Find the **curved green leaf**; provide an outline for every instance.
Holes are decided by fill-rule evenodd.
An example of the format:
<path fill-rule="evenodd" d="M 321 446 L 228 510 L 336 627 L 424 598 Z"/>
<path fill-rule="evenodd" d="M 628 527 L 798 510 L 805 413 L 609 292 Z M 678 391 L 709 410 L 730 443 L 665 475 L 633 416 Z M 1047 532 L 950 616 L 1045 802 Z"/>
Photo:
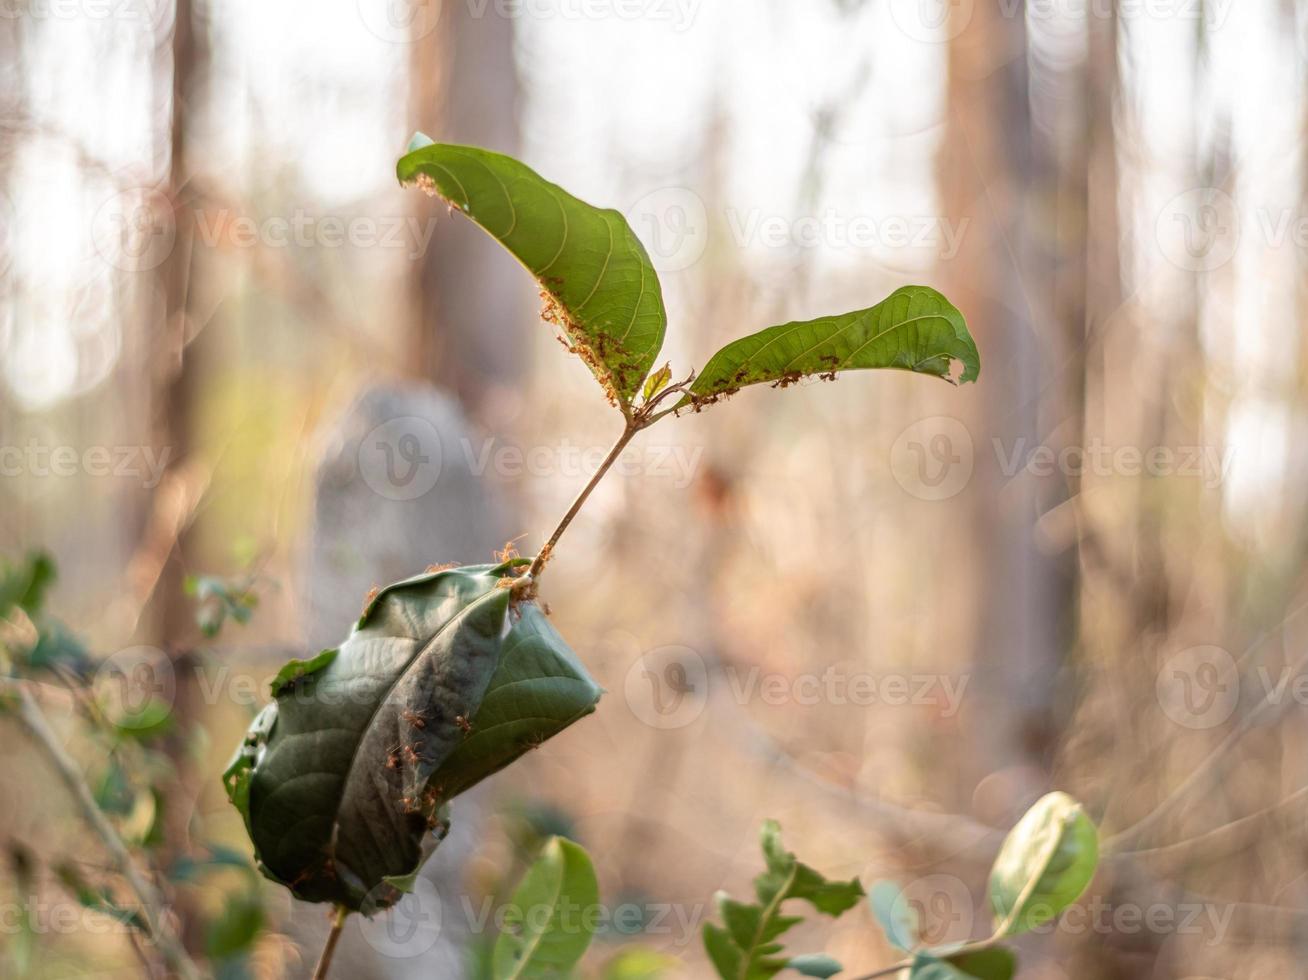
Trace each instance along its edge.
<path fill-rule="evenodd" d="M 553 837 L 547 842 L 540 856 L 528 870 L 505 911 L 505 925 L 496 942 L 492 956 L 492 972 L 495 980 L 555 980 L 568 976 L 592 941 L 599 898 L 598 883 L 589 858 L 580 846 L 563 838 Z"/>
<path fill-rule="evenodd" d="M 350 636 L 334 653 L 284 667 L 274 686 L 276 698 L 255 720 L 224 778 L 230 798 L 245 818 L 262 871 L 307 901 L 328 901 L 368 913 L 398 901 L 402 883 L 418 869 L 445 831 L 442 804 L 593 709 L 600 692 L 534 603 L 514 601 L 502 584 L 517 562 L 434 571 L 389 586 L 371 600 Z M 492 712 L 479 736 L 483 708 Z"/>
<path fill-rule="evenodd" d="M 667 320 L 659 280 L 643 246 L 618 210 L 596 208 L 576 198 L 513 158 L 477 147 L 432 143 L 413 149 L 397 162 L 397 175 L 402 184 L 416 183 L 443 198 L 498 240 L 537 279 L 546 303 L 545 317 L 562 329 L 573 351 L 583 358 L 614 403 L 626 409 L 647 375 L 662 345 Z"/>
<path fill-rule="evenodd" d="M 1024 932 L 1056 917 L 1080 896 L 1094 876 L 1098 858 L 1097 830 L 1079 803 L 1065 793 L 1053 792 L 1036 802 L 1008 835 L 992 868 L 989 885 L 990 901 L 1002 933 L 1009 935 Z"/>
<path fill-rule="evenodd" d="M 1012 980 L 1016 970 L 1016 956 L 1004 946 L 936 958 L 928 953 L 919 954 L 914 960 L 910 973 L 910 980 Z"/>
<path fill-rule="evenodd" d="M 832 377 L 844 370 L 880 368 L 901 369 L 948 379 L 954 361 L 961 363 L 960 383 L 975 381 L 980 371 L 979 354 L 961 313 L 940 293 L 928 287 L 907 285 L 873 307 L 844 314 L 774 326 L 735 341 L 715 353 L 677 406 L 699 408 L 728 396 L 746 386 L 766 382 L 783 387 L 811 374 Z"/>

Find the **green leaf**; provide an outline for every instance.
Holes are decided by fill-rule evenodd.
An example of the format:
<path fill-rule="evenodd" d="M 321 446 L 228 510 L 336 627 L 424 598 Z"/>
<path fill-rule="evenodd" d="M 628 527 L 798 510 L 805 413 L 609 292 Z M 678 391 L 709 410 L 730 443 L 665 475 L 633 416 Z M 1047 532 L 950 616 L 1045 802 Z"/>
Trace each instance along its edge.
<path fill-rule="evenodd" d="M 538 281 L 546 304 L 545 317 L 561 328 L 572 350 L 582 357 L 614 403 L 626 411 L 662 347 L 666 318 L 659 280 L 642 244 L 618 210 L 594 208 L 553 184 L 513 158 L 476 147 L 434 143 L 410 151 L 397 162 L 397 176 L 402 184 L 414 183 L 446 200 L 500 242 Z"/>
<path fill-rule="evenodd" d="M 906 951 L 913 949 L 917 944 L 918 923 L 914 911 L 908 903 L 902 900 L 902 891 L 895 883 L 883 880 L 875 883 L 869 892 L 869 902 L 875 918 L 891 944 L 897 948 Z"/>
<path fill-rule="evenodd" d="M 1018 934 L 1055 918 L 1081 895 L 1094 876 L 1098 858 L 1097 830 L 1079 803 L 1065 793 L 1055 792 L 1044 796 L 1028 811 L 1008 835 L 992 868 L 989 885 L 990 902 L 1001 930 L 1006 935 Z"/>
<path fill-rule="evenodd" d="M 928 953 L 919 954 L 914 960 L 908 980 L 1011 980 L 1016 971 L 1016 957 L 1011 951 L 1003 947 L 995 947 L 987 949 L 937 958 Z"/>
<path fill-rule="evenodd" d="M 84 677 L 91 672 L 93 662 L 84 645 L 63 623 L 43 615 L 38 617 L 39 631 L 37 641 L 26 656 L 28 666 L 34 670 L 64 668 Z"/>
<path fill-rule="evenodd" d="M 779 937 L 800 921 L 801 917 L 782 914 L 783 903 L 793 900 L 806 901 L 820 913 L 834 918 L 856 905 L 865 894 L 857 878 L 846 882 L 830 881 L 810 867 L 801 863 L 782 846 L 779 824 L 770 820 L 764 822 L 760 836 L 767 869 L 754 880 L 757 904 L 740 903 L 721 892 L 716 899 L 724 927 L 706 923 L 703 934 L 706 950 L 720 977 L 726 980 L 766 980 L 796 961 L 785 956 Z"/>
<path fill-rule="evenodd" d="M 247 950 L 258 937 L 263 928 L 265 920 L 265 911 L 257 890 L 242 891 L 228 897 L 219 915 L 207 924 L 205 946 L 207 955 L 212 959 L 227 958 Z"/>
<path fill-rule="evenodd" d="M 533 602 L 512 600 L 507 579 L 520 560 L 494 565 L 469 566 L 426 573 L 380 590 L 336 654 L 289 665 L 277 676 L 276 699 L 257 716 L 223 777 L 230 798 L 244 816 L 261 870 L 305 900 L 331 902 L 370 914 L 399 900 L 399 884 L 419 868 L 445 831 L 442 804 L 593 709 L 600 692 Z"/>
<path fill-rule="evenodd" d="M 782 388 L 812 374 L 831 377 L 844 370 L 880 368 L 901 369 L 948 379 L 954 361 L 963 365 L 959 383 L 976 381 L 980 367 L 978 351 L 960 312 L 934 288 L 907 285 L 873 307 L 844 314 L 774 326 L 734 341 L 714 354 L 677 406 L 699 408 L 728 396 L 746 386 L 766 382 Z"/>
<path fill-rule="evenodd" d="M 458 795 L 594 711 L 603 692 L 537 605 L 519 606 L 521 615 L 505 640 L 500 661 L 471 724 L 471 730 L 432 777 L 446 799 Z"/>
<path fill-rule="evenodd" d="M 528 870 L 505 911 L 505 925 L 495 945 L 492 960 L 494 980 L 554 980 L 566 976 L 581 958 L 592 941 L 599 899 L 598 884 L 589 857 L 579 845 L 556 836 L 546 844 L 541 854 Z"/>
<path fill-rule="evenodd" d="M 633 946 L 620 951 L 605 962 L 600 974 L 602 980 L 657 980 L 678 969 L 680 964 L 678 960 L 663 953 L 641 946 Z"/>
<path fill-rule="evenodd" d="M 0 617 L 5 617 L 12 608 L 17 607 L 31 617 L 35 617 L 43 608 L 46 591 L 56 578 L 56 567 L 50 555 L 42 551 L 34 551 L 18 562 L 0 561 Z"/>
<path fill-rule="evenodd" d="M 794 854 L 785 850 L 781 841 L 779 823 L 768 819 L 762 826 L 760 837 L 768 871 L 756 879 L 755 888 L 761 902 L 770 902 L 779 891 L 783 891 L 782 899 L 793 898 L 807 900 L 817 911 L 834 918 L 856 905 L 866 894 L 857 878 L 845 882 L 828 880 L 815 870 L 797 861 Z"/>
<path fill-rule="evenodd" d="M 829 978 L 840 972 L 844 968 L 838 961 L 825 954 L 805 954 L 791 959 L 788 963 L 788 967 L 806 976 L 824 978 Z"/>
<path fill-rule="evenodd" d="M 228 617 L 241 624 L 247 624 L 260 599 L 253 590 L 255 582 L 251 576 L 235 579 L 226 579 L 213 575 L 191 576 L 186 577 L 183 583 L 184 594 L 197 598 L 196 622 L 204 635 L 211 638 L 219 634 Z"/>
<path fill-rule="evenodd" d="M 283 665 L 270 684 L 270 694 L 275 697 L 287 692 L 294 684 L 302 678 L 325 668 L 337 657 L 338 649 L 327 649 L 307 660 L 294 659 Z"/>

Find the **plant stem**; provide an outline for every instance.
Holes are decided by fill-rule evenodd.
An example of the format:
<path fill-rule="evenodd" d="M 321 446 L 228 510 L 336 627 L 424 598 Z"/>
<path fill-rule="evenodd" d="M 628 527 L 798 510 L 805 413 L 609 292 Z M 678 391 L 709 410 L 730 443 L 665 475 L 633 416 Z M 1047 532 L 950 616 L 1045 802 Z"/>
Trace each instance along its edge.
<path fill-rule="evenodd" d="M 981 952 L 990 949 L 1000 942 L 1003 937 L 1004 933 L 998 930 L 988 938 L 963 944 L 951 950 L 947 955 L 952 956 Z M 915 961 L 912 957 L 887 967 L 852 978 L 852 980 L 870 980 L 891 975 L 906 970 L 911 969 Z"/>
<path fill-rule="evenodd" d="M 912 964 L 911 961 L 904 961 L 895 965 L 853 978 L 853 980 L 873 980 L 877 978 L 891 975 L 910 968 Z"/>
<path fill-rule="evenodd" d="M 626 424 L 624 431 L 590 479 L 580 492 L 545 544 L 539 551 L 529 567 L 523 581 L 537 581 L 555 546 L 588 498 L 631 440 L 645 425 L 639 421 L 629 420 Z"/>
<path fill-rule="evenodd" d="M 96 802 L 79 768 L 60 743 L 40 707 L 21 683 L 10 682 L 5 685 L 18 694 L 19 719 L 43 750 L 77 803 L 84 819 L 105 845 L 116 867 L 140 902 L 142 915 L 150 938 L 162 956 L 170 971 L 184 980 L 195 980 L 201 975 L 177 937 L 163 922 L 162 913 L 163 904 L 159 894 L 136 867 L 126 846 Z"/>
<path fill-rule="evenodd" d="M 337 906 L 330 930 L 323 950 L 312 976 L 312 980 L 324 980 L 327 974 L 349 910 L 344 906 Z"/>

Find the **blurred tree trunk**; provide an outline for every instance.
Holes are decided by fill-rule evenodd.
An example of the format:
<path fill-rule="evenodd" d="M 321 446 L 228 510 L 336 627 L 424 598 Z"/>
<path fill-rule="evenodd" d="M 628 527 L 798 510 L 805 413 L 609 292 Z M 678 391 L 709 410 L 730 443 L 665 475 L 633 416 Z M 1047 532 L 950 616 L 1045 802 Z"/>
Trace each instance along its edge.
<path fill-rule="evenodd" d="M 512 388 L 521 375 L 530 346 L 522 333 L 525 311 L 514 262 L 487 236 L 458 227 L 459 220 L 440 202 L 416 194 L 419 219 L 438 222 L 425 255 L 413 263 L 412 275 L 414 313 L 410 363 L 415 373 L 455 392 L 476 415 L 495 391 Z M 496 15 L 493 6 L 477 17 L 468 4 L 448 4 L 442 8 L 436 28 L 413 42 L 410 67 L 412 127 L 440 141 L 473 144 L 510 154 L 518 152 L 518 80 L 513 56 L 513 19 Z"/>
<path fill-rule="evenodd" d="M 163 867 L 190 848 L 190 823 L 202 781 L 192 762 L 191 742 L 202 711 L 195 662 L 189 649 L 196 636 L 192 606 L 184 592 L 192 515 L 196 503 L 192 469 L 197 366 L 189 342 L 188 298 L 192 287 L 192 243 L 187 162 L 189 106 L 207 69 L 207 49 L 203 17 L 198 15 L 195 0 L 176 0 L 170 56 L 160 70 L 156 101 L 167 107 L 168 128 L 161 141 L 168 151 L 165 193 L 176 226 L 173 248 L 157 272 L 164 305 L 158 326 L 154 419 L 156 444 L 172 451 L 168 469 L 156 492 L 155 519 L 172 532 L 169 551 L 146 612 L 147 635 L 173 658 L 175 678 L 172 724 L 166 747 L 174 768 L 174 783 L 166 794 L 163 851 L 159 861 Z M 196 908 L 178 907 L 184 943 L 193 954 L 203 948 L 203 924 Z"/>
<path fill-rule="evenodd" d="M 994 4 L 951 7 L 951 16 L 967 24 L 949 44 L 948 131 L 942 154 L 941 177 L 945 212 L 953 222 L 968 221 L 961 251 L 943 270 L 946 291 L 966 314 L 980 346 L 984 367 L 981 383 L 967 401 L 975 467 L 966 498 L 973 508 L 971 546 L 960 550 L 975 555 L 976 594 L 981 596 L 974 643 L 970 729 L 975 735 L 972 758 L 964 763 L 970 785 L 997 771 L 1010 770 L 1016 779 L 1003 785 L 1014 809 L 1039 789 L 1057 731 L 1054 708 L 1055 680 L 1063 654 L 1068 595 L 1062 562 L 1040 547 L 1036 524 L 1049 505 L 1042 487 L 1021 469 L 1014 473 L 1007 464 L 1060 435 L 1041 426 L 1042 410 L 1062 401 L 1055 396 L 1063 379 L 1044 364 L 1034 328 L 1051 315 L 1048 285 L 1030 269 L 1029 216 L 1039 203 L 1037 191 L 1050 189 L 1036 170 L 1028 87 L 1026 33 L 1022 9 L 1004 10 Z"/>

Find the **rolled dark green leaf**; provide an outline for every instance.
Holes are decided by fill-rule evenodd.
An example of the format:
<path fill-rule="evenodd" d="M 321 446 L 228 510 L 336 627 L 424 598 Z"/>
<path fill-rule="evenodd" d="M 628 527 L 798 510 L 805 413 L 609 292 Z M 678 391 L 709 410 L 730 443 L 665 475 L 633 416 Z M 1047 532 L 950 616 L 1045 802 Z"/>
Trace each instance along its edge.
<path fill-rule="evenodd" d="M 507 586 L 515 562 L 494 566 L 470 566 L 427 573 L 385 588 L 369 603 L 353 632 L 337 651 L 284 667 L 274 685 L 275 699 L 254 722 L 225 777 L 229 796 L 244 816 L 261 870 L 305 900 L 331 902 L 368 913 L 393 903 L 444 833 L 442 804 L 595 708 L 600 692 L 534 603 L 514 600 Z"/>
<path fill-rule="evenodd" d="M 813 375 L 830 377 L 847 370 L 880 368 L 905 370 L 948 379 L 956 361 L 962 368 L 958 383 L 975 381 L 980 371 L 979 354 L 961 313 L 938 291 L 924 286 L 906 286 L 873 307 L 844 314 L 774 326 L 734 341 L 716 353 L 702 370 L 678 407 L 700 407 L 725 397 L 746 386 L 767 382 L 781 387 Z"/>
<path fill-rule="evenodd" d="M 426 142 L 416 137 L 409 152 L 397 162 L 397 175 L 402 184 L 416 183 L 435 193 L 479 225 L 506 248 L 538 280 L 546 306 L 545 316 L 561 328 L 572 349 L 581 356 L 613 401 L 625 408 L 641 387 L 661 347 L 667 322 L 659 280 L 644 248 L 620 212 L 588 205 L 511 157 L 476 147 Z"/>

